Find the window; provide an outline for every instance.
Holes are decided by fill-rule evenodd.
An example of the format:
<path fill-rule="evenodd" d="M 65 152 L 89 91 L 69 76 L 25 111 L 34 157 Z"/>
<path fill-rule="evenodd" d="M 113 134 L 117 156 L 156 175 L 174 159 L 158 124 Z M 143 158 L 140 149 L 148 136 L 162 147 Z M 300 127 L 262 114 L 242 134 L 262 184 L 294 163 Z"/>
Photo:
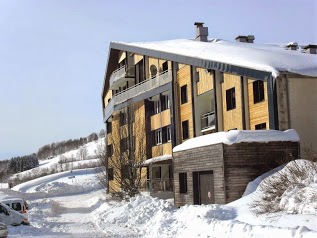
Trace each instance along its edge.
<path fill-rule="evenodd" d="M 187 173 L 179 173 L 179 180 L 180 194 L 185 193 L 187 193 Z"/>
<path fill-rule="evenodd" d="M 165 126 L 167 127 L 163 127 L 162 130 L 162 142 L 165 143 L 170 142 L 171 140 L 171 130 L 170 126 Z"/>
<path fill-rule="evenodd" d="M 120 140 L 120 149 L 121 153 L 127 150 L 128 148 L 128 138 L 124 138 Z"/>
<path fill-rule="evenodd" d="M 166 110 L 170 108 L 169 102 L 169 98 L 168 95 L 163 95 L 161 98 L 161 105 L 162 111 Z"/>
<path fill-rule="evenodd" d="M 160 111 L 160 101 L 158 100 L 159 101 L 154 101 L 154 114 L 158 114 Z"/>
<path fill-rule="evenodd" d="M 126 112 L 120 112 L 119 117 L 120 126 L 127 124 L 127 116 Z"/>
<path fill-rule="evenodd" d="M 112 122 L 111 121 L 107 121 L 106 125 L 107 133 L 111 133 L 112 131 Z"/>
<path fill-rule="evenodd" d="M 200 80 L 200 76 L 199 72 L 196 72 L 196 82 L 197 84 Z"/>
<path fill-rule="evenodd" d="M 131 168 L 127 165 L 122 165 L 121 168 L 121 175 L 122 179 L 128 179 L 130 176 Z"/>
<path fill-rule="evenodd" d="M 110 181 L 114 179 L 114 177 L 113 168 L 108 168 L 108 180 Z"/>
<path fill-rule="evenodd" d="M 155 145 L 163 144 L 162 143 L 162 133 L 161 129 L 157 129 L 159 130 L 155 130 L 154 134 L 156 135 L 154 135 L 155 139 Z"/>
<path fill-rule="evenodd" d="M 231 88 L 231 89 L 226 90 L 226 97 L 227 111 L 231 110 L 236 108 L 235 90 L 235 88 Z"/>
<path fill-rule="evenodd" d="M 182 124 L 182 136 L 183 140 L 188 139 L 189 137 L 189 124 L 188 119 L 187 121 L 183 121 Z"/>
<path fill-rule="evenodd" d="M 260 80 L 258 80 L 253 82 L 253 92 L 254 100 L 254 104 L 264 101 L 264 82 Z"/>
<path fill-rule="evenodd" d="M 181 87 L 181 104 L 187 103 L 188 102 L 187 93 L 187 85 L 185 85 Z"/>
<path fill-rule="evenodd" d="M 168 70 L 168 61 L 166 61 L 162 64 L 162 68 L 163 72 Z"/>
<path fill-rule="evenodd" d="M 157 167 L 153 167 L 152 170 L 152 175 L 154 179 L 161 179 L 161 166 Z"/>
<path fill-rule="evenodd" d="M 266 130 L 266 123 L 263 123 L 255 125 L 255 130 Z"/>
<path fill-rule="evenodd" d="M 167 126 L 167 142 L 171 141 L 171 127 L 169 126 Z"/>
<path fill-rule="evenodd" d="M 112 144 L 108 145 L 107 144 L 106 152 L 108 157 L 111 157 L 113 154 L 113 149 Z"/>

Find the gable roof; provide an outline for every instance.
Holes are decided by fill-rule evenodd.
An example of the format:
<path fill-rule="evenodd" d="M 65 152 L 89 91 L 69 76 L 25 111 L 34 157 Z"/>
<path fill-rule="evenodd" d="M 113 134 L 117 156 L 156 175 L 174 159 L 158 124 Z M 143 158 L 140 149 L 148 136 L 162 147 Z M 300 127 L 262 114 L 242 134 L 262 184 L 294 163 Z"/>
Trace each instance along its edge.
<path fill-rule="evenodd" d="M 131 52 L 152 57 L 164 59 L 199 67 L 221 71 L 263 80 L 267 80 L 271 77 L 277 78 L 281 72 L 288 72 L 313 77 L 317 77 L 317 55 L 308 54 L 297 51 L 287 50 L 283 47 L 277 45 L 259 44 L 252 43 L 230 42 L 222 40 L 213 40 L 208 42 L 204 42 L 187 39 L 174 40 L 151 42 L 123 43 L 125 42 L 111 42 L 108 63 L 110 62 L 110 55 L 112 50 L 119 50 Z M 106 73 L 106 77 L 111 75 Z"/>

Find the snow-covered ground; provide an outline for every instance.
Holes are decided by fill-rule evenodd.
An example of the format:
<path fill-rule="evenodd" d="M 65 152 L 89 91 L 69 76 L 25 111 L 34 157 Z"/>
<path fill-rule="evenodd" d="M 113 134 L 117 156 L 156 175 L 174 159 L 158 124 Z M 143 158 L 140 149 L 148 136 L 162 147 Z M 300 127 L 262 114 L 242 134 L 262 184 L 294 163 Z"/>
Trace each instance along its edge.
<path fill-rule="evenodd" d="M 150 237 L 284 237 L 317 237 L 317 204 L 313 201 L 305 201 L 309 208 L 302 214 L 291 214 L 285 209 L 275 216 L 262 215 L 257 217 L 250 212 L 248 205 L 255 193 L 259 192 L 259 184 L 263 179 L 270 178 L 275 171 L 262 176 L 250 184 L 244 197 L 230 204 L 224 205 L 204 205 L 198 206 L 190 205 L 179 208 L 174 207 L 171 201 L 161 200 L 147 196 L 140 196 L 133 198 L 128 202 L 120 202 L 107 197 L 99 185 L 95 169 L 83 169 L 46 176 L 17 186 L 13 190 L 5 189 L 0 190 L 0 198 L 6 196 L 24 196 L 30 204 L 29 217 L 32 226 L 9 227 L 9 237 Z M 293 190 L 301 194 L 315 192 L 317 185 L 317 176 L 313 175 L 303 182 L 307 185 L 301 191 Z M 288 190 L 282 195 L 292 201 L 289 206 L 298 206 L 303 202 L 303 198 Z"/>

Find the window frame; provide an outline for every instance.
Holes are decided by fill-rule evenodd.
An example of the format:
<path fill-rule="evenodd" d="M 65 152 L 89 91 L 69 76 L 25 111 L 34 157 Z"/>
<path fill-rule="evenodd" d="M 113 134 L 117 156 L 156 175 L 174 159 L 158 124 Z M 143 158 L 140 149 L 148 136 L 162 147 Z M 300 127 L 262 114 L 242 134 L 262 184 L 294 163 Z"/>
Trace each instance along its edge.
<path fill-rule="evenodd" d="M 185 120 L 187 121 L 182 121 L 182 139 L 184 140 L 189 139 L 189 120 Z M 186 126 L 187 128 L 187 129 L 185 128 Z"/>
<path fill-rule="evenodd" d="M 179 193 L 182 194 L 187 194 L 188 190 L 187 175 L 187 173 L 185 172 L 181 172 L 183 173 L 179 173 Z"/>
<path fill-rule="evenodd" d="M 188 102 L 188 95 L 187 84 L 182 86 L 181 87 L 181 96 L 180 94 L 181 98 L 181 104 L 184 104 Z"/>
<path fill-rule="evenodd" d="M 254 104 L 255 104 L 265 101 L 265 95 L 264 82 L 261 80 L 257 80 L 252 83 L 253 89 L 253 100 Z"/>
<path fill-rule="evenodd" d="M 233 87 L 231 88 L 226 90 L 226 107 L 227 111 L 233 110 L 236 109 L 236 98 L 235 87 Z"/>
<path fill-rule="evenodd" d="M 266 130 L 267 128 L 267 127 L 266 123 L 260 123 L 256 125 L 255 126 L 255 130 Z"/>

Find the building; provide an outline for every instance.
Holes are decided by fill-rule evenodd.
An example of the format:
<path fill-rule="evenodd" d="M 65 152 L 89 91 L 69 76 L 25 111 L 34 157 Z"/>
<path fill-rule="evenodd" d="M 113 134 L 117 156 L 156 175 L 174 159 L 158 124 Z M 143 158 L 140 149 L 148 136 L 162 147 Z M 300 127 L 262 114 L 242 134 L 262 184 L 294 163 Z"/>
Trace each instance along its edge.
<path fill-rule="evenodd" d="M 255 38 L 251 35 L 239 35 L 234 42 L 215 39 L 208 40 L 208 28 L 201 23 L 195 23 L 197 38 L 144 43 L 133 43 L 111 42 L 109 52 L 102 93 L 103 118 L 106 125 L 108 150 L 111 161 L 115 160 L 115 147 L 119 155 L 127 146 L 116 146 L 120 144 L 126 145 L 127 141 L 141 145 L 144 156 L 139 156 L 140 161 L 155 158 L 154 162 L 144 164 L 143 187 L 151 190 L 155 187 L 159 190 L 171 190 L 170 181 L 173 177 L 172 158 L 172 148 L 191 138 L 220 131 L 239 130 L 286 130 L 292 128 L 298 132 L 302 148 L 312 146 L 317 152 L 317 98 L 315 94 L 317 87 L 317 64 L 316 45 L 299 46 L 294 42 L 286 46 L 258 44 L 253 43 Z M 115 132 L 129 124 L 129 117 L 134 118 L 130 122 L 138 125 L 138 129 L 129 134 L 121 135 L 114 138 Z M 110 190 L 120 189 L 112 179 L 116 172 L 118 177 L 122 171 L 111 171 Z"/>

